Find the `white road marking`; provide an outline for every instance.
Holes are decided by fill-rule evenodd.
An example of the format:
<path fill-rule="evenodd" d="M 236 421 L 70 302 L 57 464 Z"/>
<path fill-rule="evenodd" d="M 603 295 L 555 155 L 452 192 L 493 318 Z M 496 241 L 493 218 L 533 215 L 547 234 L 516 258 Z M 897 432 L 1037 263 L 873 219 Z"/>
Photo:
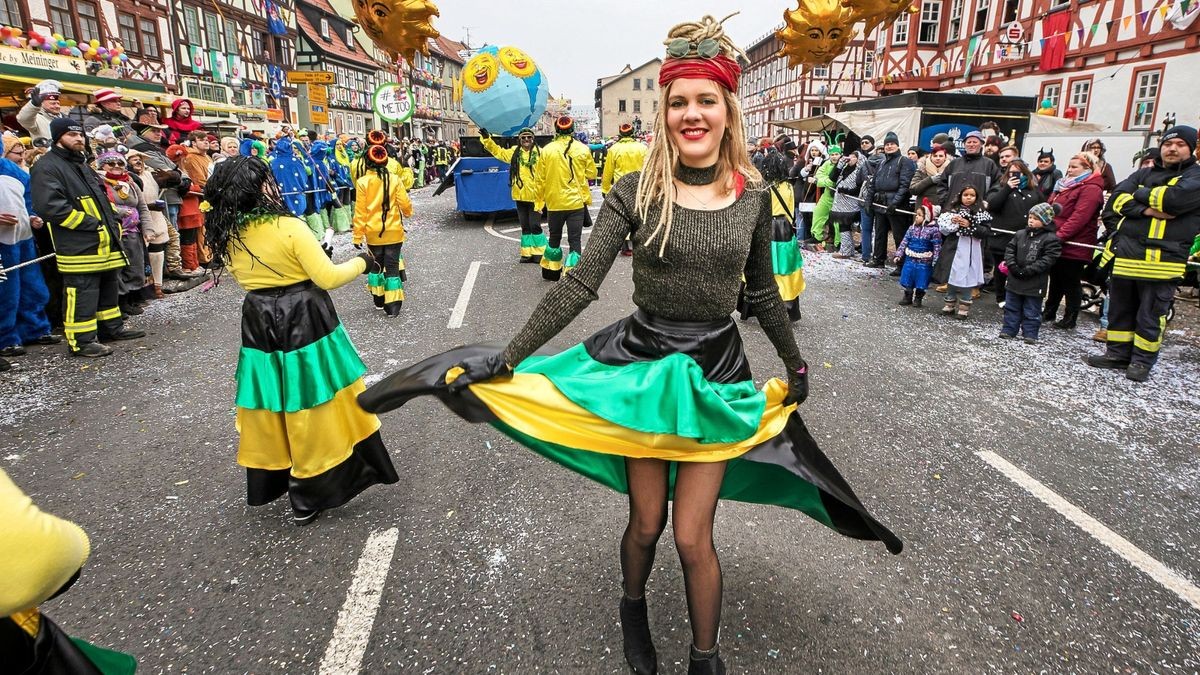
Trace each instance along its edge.
<path fill-rule="evenodd" d="M 373 532 L 366 542 L 344 604 L 339 613 L 333 636 L 322 659 L 319 671 L 320 675 L 357 675 L 360 670 L 376 615 L 380 604 L 382 591 L 386 581 L 398 539 L 398 527 Z"/>
<path fill-rule="evenodd" d="M 500 230 L 500 232 L 505 233 L 509 233 L 517 231 L 519 231 L 523 228 L 519 227 L 513 227 L 507 228 Z"/>
<path fill-rule="evenodd" d="M 990 451 L 983 451 L 975 453 L 984 461 L 1067 519 L 1138 569 L 1200 611 L 1200 589 L 1183 576 L 1152 557 L 1133 544 L 1002 457 Z"/>
<path fill-rule="evenodd" d="M 481 261 L 473 261 L 468 271 L 456 303 L 446 328 L 455 329 L 461 327 L 473 288 L 475 284 L 479 269 L 481 265 Z"/>
<path fill-rule="evenodd" d="M 495 218 L 494 214 L 490 215 L 484 226 L 484 230 L 489 234 L 498 238 L 519 242 L 521 240 L 517 237 L 514 237 L 502 234 L 494 229 Z"/>

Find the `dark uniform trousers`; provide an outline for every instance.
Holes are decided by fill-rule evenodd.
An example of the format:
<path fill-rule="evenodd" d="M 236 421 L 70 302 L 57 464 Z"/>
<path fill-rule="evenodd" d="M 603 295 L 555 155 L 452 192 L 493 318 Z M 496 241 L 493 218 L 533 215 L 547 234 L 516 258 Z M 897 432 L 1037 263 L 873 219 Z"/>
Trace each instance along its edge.
<path fill-rule="evenodd" d="M 1156 362 L 1165 332 L 1167 314 L 1175 294 L 1177 285 L 1176 281 L 1138 280 L 1114 277 L 1110 280 L 1109 297 L 1109 324 L 1107 336 L 1107 356 L 1117 360 L 1143 364 L 1151 368 Z"/>
<path fill-rule="evenodd" d="M 63 293 L 63 313 L 64 335 L 72 351 L 77 351 L 81 345 L 97 341 L 98 336 L 107 337 L 120 333 L 123 326 L 123 319 L 118 305 L 119 297 L 118 281 L 120 269 L 95 273 L 62 275 Z"/>
<path fill-rule="evenodd" d="M 582 231 L 588 218 L 587 206 L 571 211 L 549 211 L 548 218 L 548 228 L 549 232 L 548 243 L 550 248 L 560 248 L 562 239 L 564 223 L 567 229 L 568 243 L 571 251 L 582 254 Z"/>

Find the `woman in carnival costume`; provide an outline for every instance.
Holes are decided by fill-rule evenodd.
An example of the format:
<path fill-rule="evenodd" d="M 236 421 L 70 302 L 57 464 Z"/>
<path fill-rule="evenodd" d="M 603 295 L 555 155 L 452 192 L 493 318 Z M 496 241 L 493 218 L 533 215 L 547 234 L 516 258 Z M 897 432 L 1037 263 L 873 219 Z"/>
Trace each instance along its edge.
<path fill-rule="evenodd" d="M 795 238 L 795 226 L 793 213 L 794 193 L 788 177 L 791 159 L 780 153 L 772 153 L 764 159 L 761 173 L 764 182 L 768 189 L 772 212 L 771 249 L 772 267 L 781 298 L 787 310 L 789 319 L 794 322 L 801 319 L 802 315 L 799 305 L 799 297 L 806 287 L 803 269 L 804 261 L 803 253 Z M 754 310 L 745 293 L 746 285 L 743 281 L 737 305 L 742 321 L 747 320 L 754 314 Z"/>
<path fill-rule="evenodd" d="M 741 107 L 736 96 L 741 68 L 732 57 L 737 51 L 713 17 L 674 27 L 659 77 L 661 99 L 645 170 L 622 178 L 605 199 L 583 261 L 547 292 L 524 327 L 504 349 L 480 344 L 451 350 L 394 373 L 358 398 L 366 411 L 389 411 L 420 395 L 433 395 L 467 421 L 490 423 L 534 451 L 629 496 L 630 515 L 620 548 L 624 592 L 620 604 L 625 656 L 636 673 L 657 673 L 657 659 L 647 620 L 646 583 L 672 498 L 675 541 L 683 568 L 692 639 L 688 673 L 724 673 L 718 646 L 723 579 L 711 535 L 719 497 L 796 508 L 849 537 L 882 541 L 895 553 L 903 544 L 871 516 L 809 434 L 795 408 L 808 396 L 807 366 L 800 354 L 773 274 L 771 194 L 746 156 Z M 635 312 L 563 353 L 533 355 L 593 301 L 627 234 L 632 234 Z M 746 295 L 788 372 L 786 384 L 775 378 L 756 390 L 735 322 L 731 320 L 743 271 L 747 281 Z"/>
<path fill-rule="evenodd" d="M 374 260 L 368 267 L 368 288 L 373 298 L 376 308 L 383 309 L 388 317 L 397 317 L 405 297 L 403 284 L 405 277 L 402 249 L 405 240 L 404 217 L 412 216 L 412 204 L 401 180 L 388 167 L 389 157 L 383 145 L 371 145 L 365 155 L 368 171 L 358 179 L 356 186 L 357 197 L 353 221 L 353 244 L 359 248 L 365 241 Z"/>
<path fill-rule="evenodd" d="M 327 290 L 343 286 L 365 272 L 372 260 L 369 252 L 337 265 L 330 261 L 303 221 L 285 208 L 279 188 L 266 164 L 255 159 L 238 157 L 220 164 L 206 187 L 208 242 L 246 293 L 242 313 L 242 344 L 237 371 L 237 426 L 240 436 L 237 462 L 247 469 L 248 504 L 264 506 L 287 493 L 297 526 L 310 524 L 321 511 L 342 505 L 372 485 L 399 481 L 379 433 L 380 420 L 357 406 L 354 398 L 365 390 L 362 375 L 367 371 L 339 320 Z"/>
<path fill-rule="evenodd" d="M 486 129 L 480 129 L 482 146 L 496 158 L 509 164 L 509 179 L 512 198 L 516 202 L 518 219 L 521 226 L 520 263 L 539 263 L 547 246 L 547 239 L 541 228 L 540 215 L 542 208 L 540 197 L 540 173 L 541 151 L 535 143 L 534 134 L 531 129 L 522 129 L 517 136 L 518 144 L 510 148 L 501 148 Z"/>

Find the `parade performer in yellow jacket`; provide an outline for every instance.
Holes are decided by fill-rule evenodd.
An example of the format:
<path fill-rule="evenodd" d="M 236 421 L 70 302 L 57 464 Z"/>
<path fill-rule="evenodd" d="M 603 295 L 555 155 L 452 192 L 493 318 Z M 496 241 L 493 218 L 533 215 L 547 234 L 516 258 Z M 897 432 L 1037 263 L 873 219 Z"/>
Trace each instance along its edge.
<path fill-rule="evenodd" d="M 405 275 L 402 247 L 405 240 L 404 217 L 413 215 L 411 201 L 401 181 L 388 167 L 389 158 L 383 145 L 371 145 L 365 155 L 367 170 L 356 182 L 356 199 L 353 222 L 353 244 L 359 248 L 365 241 L 374 260 L 368 268 L 368 287 L 377 308 L 383 309 L 388 317 L 397 317 L 405 297 L 403 285 Z"/>
<path fill-rule="evenodd" d="M 542 173 L 540 185 L 542 198 L 548 210 L 549 237 L 547 247 L 541 260 L 543 278 L 557 282 L 563 271 L 577 266 L 582 250 L 582 231 L 586 218 L 587 205 L 591 202 L 589 181 L 597 177 L 597 170 L 587 145 L 573 138 L 575 127 L 573 117 L 563 116 L 556 121 L 556 138 L 543 148 L 540 166 Z M 566 225 L 570 254 L 564 257 L 561 245 L 564 224 Z"/>
<path fill-rule="evenodd" d="M 509 164 L 509 182 L 513 200 L 516 204 L 518 217 L 522 230 L 520 249 L 520 263 L 539 263 L 545 250 L 547 241 L 541 227 L 540 214 L 542 207 L 539 182 L 541 175 L 540 163 L 542 158 L 541 150 L 536 146 L 533 131 L 529 129 L 522 129 L 517 136 L 518 145 L 511 148 L 501 148 L 486 129 L 480 129 L 482 146 L 496 158 Z"/>
<path fill-rule="evenodd" d="M 626 122 L 619 127 L 620 138 L 608 151 L 603 173 L 601 188 L 602 194 L 607 195 L 615 183 L 626 174 L 641 170 L 645 162 L 648 147 L 633 137 L 634 127 Z M 632 245 L 628 236 L 622 247 L 621 254 L 628 257 L 633 255 Z"/>
<path fill-rule="evenodd" d="M 287 212 L 268 166 L 253 158 L 231 158 L 218 165 L 206 186 L 206 234 L 211 249 L 247 293 L 242 306 L 242 343 L 237 371 L 237 426 L 240 436 L 237 462 L 247 469 L 248 504 L 264 506 L 287 493 L 297 526 L 310 524 L 321 511 L 343 505 L 371 485 L 396 483 L 398 478 L 380 436 L 378 417 L 363 411 L 354 400 L 365 388 L 362 377 L 367 370 L 342 325 L 327 291 L 347 284 L 365 272 L 373 260 L 368 251 L 339 265 L 331 262 L 304 222 Z"/>

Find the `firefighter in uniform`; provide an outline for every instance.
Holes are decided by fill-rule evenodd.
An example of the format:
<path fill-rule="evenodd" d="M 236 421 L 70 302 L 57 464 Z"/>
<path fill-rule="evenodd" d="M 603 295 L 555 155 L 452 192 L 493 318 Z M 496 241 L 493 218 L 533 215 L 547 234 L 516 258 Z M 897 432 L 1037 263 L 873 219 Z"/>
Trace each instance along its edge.
<path fill-rule="evenodd" d="M 97 342 L 98 337 L 106 342 L 144 337 L 144 332 L 125 329 L 118 305 L 118 273 L 128 262 L 121 246 L 121 228 L 106 191 L 97 173 L 87 166 L 84 154 L 86 139 L 81 125 L 73 119 L 59 118 L 50 123 L 51 150 L 34 164 L 31 170 L 31 183 L 39 187 L 33 191 L 34 209 L 49 227 L 56 254 L 56 264 L 62 276 L 63 290 L 64 334 L 72 354 L 89 357 L 105 356 L 111 353 L 111 348 Z"/>
<path fill-rule="evenodd" d="M 634 138 L 634 126 L 627 123 L 619 127 L 619 140 L 612 145 L 608 152 L 604 165 L 601 186 L 602 194 L 607 195 L 614 185 L 625 175 L 629 173 L 642 170 L 648 149 L 646 145 Z M 632 256 L 633 252 L 628 236 L 620 251 L 622 256 Z"/>
<path fill-rule="evenodd" d="M 434 148 L 434 162 L 438 178 L 443 181 L 446 178 L 451 157 L 451 151 L 444 141 Z"/>
<path fill-rule="evenodd" d="M 1101 260 L 1102 264 L 1112 263 L 1107 349 L 1105 354 L 1089 356 L 1086 360 L 1092 367 L 1125 369 L 1127 379 L 1145 382 L 1157 359 L 1165 332 L 1166 316 L 1177 286 L 1184 276 L 1190 247 L 1200 232 L 1200 166 L 1194 156 L 1197 145 L 1197 129 L 1185 126 L 1176 126 L 1164 133 L 1159 146 L 1160 156 L 1152 166 L 1139 169 L 1115 188 L 1103 214 L 1106 225 L 1117 230 L 1105 247 Z"/>

